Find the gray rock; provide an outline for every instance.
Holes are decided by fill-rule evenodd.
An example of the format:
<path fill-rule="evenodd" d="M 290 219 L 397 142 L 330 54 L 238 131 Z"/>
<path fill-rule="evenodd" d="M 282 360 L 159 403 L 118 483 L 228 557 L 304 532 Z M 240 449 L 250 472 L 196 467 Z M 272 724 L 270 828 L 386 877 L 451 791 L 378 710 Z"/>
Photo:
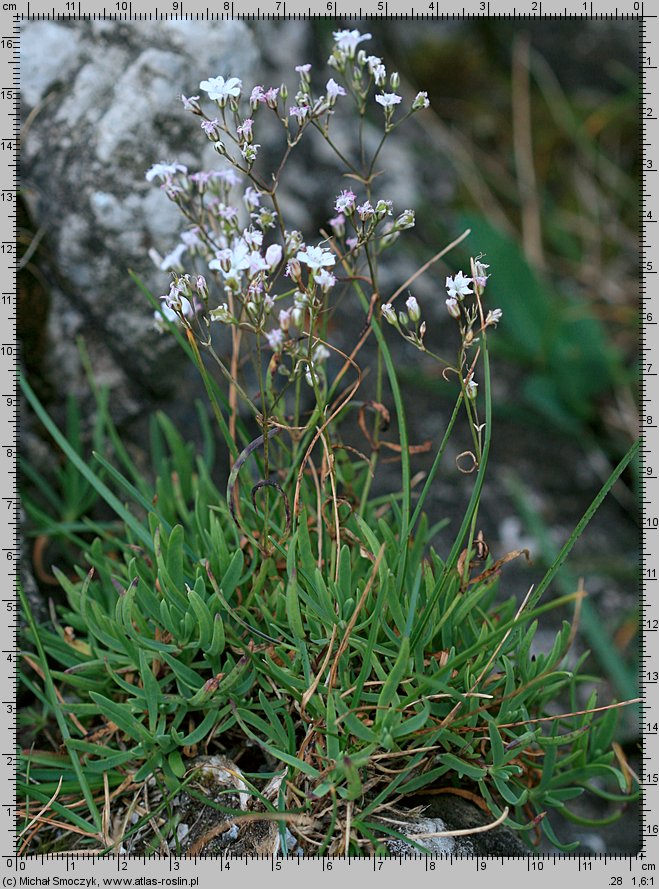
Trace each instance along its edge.
<path fill-rule="evenodd" d="M 178 159 L 194 168 L 201 167 L 205 139 L 195 139 L 195 123 L 180 105 L 179 93 L 196 94 L 201 79 L 223 72 L 250 79 L 259 58 L 254 39 L 245 23 L 160 22 L 136 23 L 75 21 L 66 23 L 26 22 L 21 39 L 21 81 L 25 130 L 22 165 L 26 199 L 36 226 L 45 233 L 51 256 L 53 287 L 46 370 L 58 379 L 59 393 L 84 388 L 73 338 L 83 333 L 95 358 L 100 351 L 116 392 L 122 393 L 114 407 L 119 418 L 135 414 L 146 393 L 163 395 L 180 369 L 177 345 L 154 331 L 149 303 L 128 274 L 132 268 L 156 297 L 166 289 L 166 275 L 155 268 L 147 253 L 151 247 L 166 251 L 181 229 L 180 216 L 162 193 L 145 181 L 145 171 L 157 161 Z"/>
<path fill-rule="evenodd" d="M 529 855 L 529 850 L 513 832 L 502 826 L 486 831 L 481 829 L 494 819 L 487 816 L 471 802 L 453 794 L 441 794 L 433 797 L 423 814 L 400 824 L 391 825 L 426 848 L 429 854 L 453 854 L 516 857 Z M 401 841 L 394 840 L 387 842 L 391 854 L 402 855 L 419 853 L 417 849 Z M 431 837 L 426 835 L 434 833 L 448 833 L 456 831 L 480 831 L 451 837 L 443 836 Z"/>

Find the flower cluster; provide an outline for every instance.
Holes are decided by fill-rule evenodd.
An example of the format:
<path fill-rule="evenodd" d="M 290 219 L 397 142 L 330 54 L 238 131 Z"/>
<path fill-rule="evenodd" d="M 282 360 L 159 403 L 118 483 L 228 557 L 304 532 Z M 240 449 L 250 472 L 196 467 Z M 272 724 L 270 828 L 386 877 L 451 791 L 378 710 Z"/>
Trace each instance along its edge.
<path fill-rule="evenodd" d="M 169 293 L 162 297 L 155 323 L 160 331 L 172 322 L 184 325 L 203 344 L 210 345 L 213 325 L 218 324 L 249 331 L 276 356 L 276 371 L 293 379 L 301 374 L 317 391 L 329 353 L 317 335 L 336 281 L 339 257 L 348 277 L 361 274 L 370 261 L 416 222 L 411 208 L 395 214 L 391 200 L 373 196 L 366 178 L 362 190 L 344 189 L 337 195 L 329 224 L 334 243 L 308 244 L 300 232 L 285 229 L 276 198 L 276 185 L 254 171 L 261 146 L 257 140 L 261 114 L 273 114 L 284 131 L 288 151 L 296 145 L 310 126 L 320 130 L 330 144 L 329 127 L 337 106 L 349 96 L 363 117 L 369 105 L 383 108 L 385 135 L 409 115 L 429 106 L 427 93 L 419 93 L 402 115 L 397 112 L 404 105 L 398 73 L 388 74 L 382 60 L 361 48 L 372 36 L 355 30 L 336 30 L 329 63 L 336 77 L 323 78 L 324 88 L 316 90 L 311 64 L 297 65 L 298 89 L 290 99 L 287 85 L 244 87 L 242 79 L 225 72 L 199 82 L 200 95 L 180 97 L 185 109 L 200 119 L 200 128 L 227 165 L 226 169 L 191 172 L 181 163 L 159 162 L 146 171 L 147 182 L 158 182 L 168 198 L 176 204 L 187 223 L 178 241 L 164 257 L 152 250 L 151 257 L 159 268 L 172 274 Z M 409 296 L 406 310 L 395 317 L 413 343 L 421 347 L 425 329 L 415 297 Z M 192 263 L 198 267 L 196 276 L 185 273 Z M 205 100 L 215 105 L 207 114 Z"/>

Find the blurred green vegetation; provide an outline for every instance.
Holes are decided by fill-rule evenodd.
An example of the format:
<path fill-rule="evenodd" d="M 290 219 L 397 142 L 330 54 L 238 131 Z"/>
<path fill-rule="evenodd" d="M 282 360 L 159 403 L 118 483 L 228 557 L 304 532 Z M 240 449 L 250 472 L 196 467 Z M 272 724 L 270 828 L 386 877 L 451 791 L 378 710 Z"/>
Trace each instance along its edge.
<path fill-rule="evenodd" d="M 388 47 L 387 65 L 407 72 L 409 93 L 427 88 L 431 102 L 430 113 L 418 116 L 421 175 L 430 143 L 435 154 L 432 167 L 445 170 L 449 187 L 425 190 L 425 204 L 418 208 L 417 233 L 424 243 L 424 253 L 450 241 L 467 226 L 473 231 L 455 265 L 466 264 L 469 251 L 482 250 L 493 265 L 488 290 L 491 305 L 503 308 L 504 322 L 497 333 L 495 348 L 519 374 L 519 383 L 498 411 L 513 412 L 516 420 L 548 423 L 556 430 L 600 449 L 613 461 L 637 435 L 638 317 L 639 125 L 638 23 L 557 20 L 539 23 L 491 20 L 428 22 L 397 30 L 371 19 L 368 30 Z"/>

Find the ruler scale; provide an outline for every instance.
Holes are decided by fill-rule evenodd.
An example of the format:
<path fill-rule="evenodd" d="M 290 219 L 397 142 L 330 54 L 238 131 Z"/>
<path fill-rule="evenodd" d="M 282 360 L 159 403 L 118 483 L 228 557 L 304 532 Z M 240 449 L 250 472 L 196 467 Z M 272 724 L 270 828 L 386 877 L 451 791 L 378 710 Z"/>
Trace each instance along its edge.
<path fill-rule="evenodd" d="M 397 0 L 364 0 L 357 11 L 345 0 L 322 0 L 311 5 L 303 0 L 252 0 L 219 2 L 214 9 L 196 0 L 151 4 L 146 0 L 102 0 L 98 2 L 19 0 L 14 3 L 0 1 L 0 272 L 6 291 L 0 292 L 0 431 L 0 565 L 3 582 L 0 594 L 0 655 L 1 659 L 0 782 L 5 794 L 0 799 L 0 868 L 3 886 L 164 886 L 215 887 L 219 880 L 237 885 L 260 878 L 285 887 L 308 886 L 309 878 L 350 880 L 375 879 L 398 882 L 409 875 L 421 885 L 435 886 L 440 879 L 454 879 L 494 882 L 496 886 L 555 886 L 557 881 L 583 880 L 584 888 L 610 886 L 659 887 L 659 683 L 652 675 L 658 669 L 659 613 L 659 468 L 659 305 L 655 305 L 655 277 L 659 271 L 659 19 L 648 1 L 562 3 L 557 0 L 524 0 L 509 5 L 503 0 L 474 0 L 453 8 L 444 0 L 434 2 Z M 17 233 L 16 204 L 20 136 L 18 55 L 21 25 L 28 20 L 64 21 L 79 19 L 146 22 L 179 19 L 209 21 L 323 17 L 340 18 L 342 28 L 353 19 L 371 16 L 402 20 L 409 18 L 452 19 L 463 17 L 514 18 L 528 20 L 567 18 L 631 19 L 638 21 L 642 95 L 639 122 L 643 183 L 639 209 L 639 263 L 642 322 L 641 341 L 642 486 L 644 500 L 640 578 L 642 617 L 641 645 L 643 754 L 643 850 L 635 856 L 545 854 L 530 859 L 482 858 L 475 856 L 411 856 L 405 859 L 302 859 L 298 857 L 227 860 L 217 859 L 131 858 L 120 854 L 99 859 L 78 854 L 19 857 L 15 856 L 16 806 L 9 789 L 16 782 L 17 750 L 16 676 L 18 647 L 19 510 L 16 464 L 18 446 Z"/>

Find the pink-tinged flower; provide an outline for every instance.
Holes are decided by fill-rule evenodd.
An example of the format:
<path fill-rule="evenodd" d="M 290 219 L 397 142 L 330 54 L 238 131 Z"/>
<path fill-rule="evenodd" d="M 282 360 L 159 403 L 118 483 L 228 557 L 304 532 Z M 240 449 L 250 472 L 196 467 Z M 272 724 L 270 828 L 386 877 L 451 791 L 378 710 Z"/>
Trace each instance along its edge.
<path fill-rule="evenodd" d="M 288 332 L 290 326 L 292 310 L 290 309 L 280 310 L 278 317 L 279 325 L 282 331 Z"/>
<path fill-rule="evenodd" d="M 281 350 L 284 340 L 284 335 L 282 329 L 276 328 L 266 332 L 265 336 L 269 346 L 273 351 L 277 352 Z"/>
<path fill-rule="evenodd" d="M 292 106 L 289 111 L 289 116 L 292 116 L 296 118 L 298 124 L 301 125 L 307 116 L 309 111 L 309 108 L 305 106 Z"/>
<path fill-rule="evenodd" d="M 375 100 L 386 109 L 392 108 L 402 101 L 402 97 L 394 93 L 384 93 L 375 96 Z"/>
<path fill-rule="evenodd" d="M 223 107 L 230 97 L 239 97 L 242 86 L 242 82 L 239 78 L 233 77 L 226 79 L 222 76 L 218 76 L 201 82 L 199 87 L 206 92 L 211 100 L 218 101 Z"/>
<path fill-rule="evenodd" d="M 245 190 L 243 197 L 244 202 L 248 210 L 252 211 L 260 207 L 261 197 L 261 193 L 251 186 L 248 186 Z"/>
<path fill-rule="evenodd" d="M 199 96 L 195 96 L 187 97 L 181 93 L 180 98 L 184 108 L 184 110 L 193 112 L 194 113 L 200 113 Z"/>
<path fill-rule="evenodd" d="M 215 118 L 216 119 L 202 121 L 201 126 L 202 130 L 209 136 L 209 138 L 215 137 L 219 138 L 221 132 L 219 119 Z"/>
<path fill-rule="evenodd" d="M 200 192 L 203 192 L 209 184 L 214 178 L 212 171 L 200 171 L 190 175 L 190 181 L 197 185 Z"/>
<path fill-rule="evenodd" d="M 197 291 L 202 298 L 208 298 L 208 286 L 206 280 L 204 276 L 200 275 L 196 277 L 195 284 Z"/>
<path fill-rule="evenodd" d="M 354 57 L 357 45 L 372 38 L 370 33 L 362 35 L 358 30 L 351 30 L 346 29 L 333 32 L 333 37 L 338 49 L 346 54 L 350 58 Z"/>
<path fill-rule="evenodd" d="M 414 111 L 422 109 L 427 109 L 431 103 L 428 98 L 428 94 L 425 90 L 417 94 L 412 104 L 412 110 Z"/>
<path fill-rule="evenodd" d="M 375 215 L 375 210 L 368 199 L 364 204 L 361 205 L 356 208 L 361 220 L 365 221 Z"/>
<path fill-rule="evenodd" d="M 272 108 L 276 107 L 278 95 L 279 95 L 279 88 L 270 87 L 264 94 L 264 100 L 268 106 Z"/>
<path fill-rule="evenodd" d="M 469 288 L 469 284 L 473 283 L 471 278 L 465 277 L 461 270 L 453 277 L 447 276 L 446 281 L 446 285 L 447 291 L 450 297 L 460 299 L 469 294 L 474 292 Z"/>
<path fill-rule="evenodd" d="M 321 268 L 334 266 L 336 259 L 332 252 L 317 246 L 308 246 L 305 251 L 302 251 L 297 254 L 297 259 L 307 265 L 310 270 L 315 271 L 320 270 Z"/>
<path fill-rule="evenodd" d="M 345 216 L 340 212 L 336 217 L 330 219 L 328 223 L 336 237 L 342 237 L 345 233 Z"/>
<path fill-rule="evenodd" d="M 257 84 L 252 90 L 250 97 L 250 104 L 253 109 L 260 103 L 265 103 L 266 100 L 263 86 Z"/>
<path fill-rule="evenodd" d="M 450 316 L 456 319 L 460 318 L 460 310 L 458 301 L 454 297 L 450 297 L 450 298 L 446 300 L 446 304 L 447 310 Z"/>
<path fill-rule="evenodd" d="M 298 281 L 301 275 L 301 268 L 300 263 L 297 258 L 292 258 L 286 265 L 285 273 L 285 277 L 289 277 L 294 280 Z"/>
<path fill-rule="evenodd" d="M 485 274 L 490 265 L 484 264 L 477 260 L 474 263 L 475 276 L 474 281 L 479 287 L 484 288 L 486 285 L 489 275 Z"/>
<path fill-rule="evenodd" d="M 326 86 L 327 97 L 330 105 L 334 104 L 337 97 L 347 95 L 346 90 L 338 84 L 337 84 L 333 78 L 330 78 L 327 83 Z"/>
<path fill-rule="evenodd" d="M 410 295 L 406 301 L 406 305 L 408 312 L 409 317 L 411 321 L 415 323 L 419 321 L 421 315 L 420 308 L 416 299 L 414 296 Z"/>
<path fill-rule="evenodd" d="M 303 65 L 295 66 L 295 71 L 300 74 L 306 75 L 310 72 L 312 65 L 307 63 Z"/>
<path fill-rule="evenodd" d="M 246 118 L 241 125 L 237 127 L 237 135 L 241 138 L 250 141 L 252 137 L 252 133 L 253 121 L 251 118 Z"/>
<path fill-rule="evenodd" d="M 356 195 L 350 190 L 343 190 L 336 199 L 335 204 L 335 209 L 339 214 L 344 212 L 350 215 L 355 210 Z"/>
<path fill-rule="evenodd" d="M 324 268 L 314 274 L 314 279 L 316 284 L 320 287 L 323 292 L 327 293 L 336 283 L 336 279 L 334 275 L 326 269 Z"/>
<path fill-rule="evenodd" d="M 221 203 L 218 206 L 216 211 L 219 218 L 231 223 L 236 221 L 238 216 L 238 209 L 232 206 Z"/>
<path fill-rule="evenodd" d="M 186 166 L 181 164 L 175 163 L 169 164 L 161 162 L 155 164 L 146 172 L 145 176 L 146 180 L 150 182 L 156 177 L 165 182 L 179 172 L 185 175 L 188 171 Z"/>
<path fill-rule="evenodd" d="M 283 252 L 281 245 L 277 244 L 272 244 L 266 249 L 265 260 L 267 267 L 271 270 L 278 265 L 282 258 Z"/>
<path fill-rule="evenodd" d="M 217 171 L 213 171 L 212 176 L 215 179 L 224 183 L 230 187 L 240 184 L 242 180 L 240 176 L 232 169 L 229 169 Z"/>
<path fill-rule="evenodd" d="M 355 249 L 358 245 L 359 241 L 357 237 L 346 238 L 346 246 L 351 250 Z"/>

